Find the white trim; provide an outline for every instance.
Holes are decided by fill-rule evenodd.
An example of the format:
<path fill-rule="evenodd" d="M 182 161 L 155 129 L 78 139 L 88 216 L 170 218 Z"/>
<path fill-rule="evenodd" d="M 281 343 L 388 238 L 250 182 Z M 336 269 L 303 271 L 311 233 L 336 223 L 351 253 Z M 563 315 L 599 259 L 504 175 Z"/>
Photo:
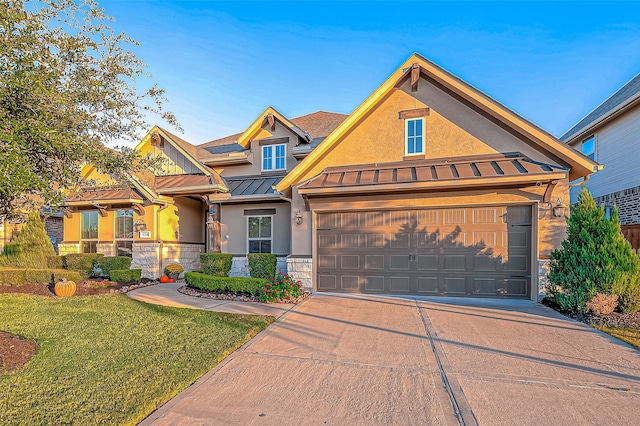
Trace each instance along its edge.
<path fill-rule="evenodd" d="M 261 171 L 277 171 L 286 170 L 287 156 L 287 144 L 277 144 L 273 145 L 263 145 L 261 148 Z M 276 151 L 279 146 L 284 147 L 284 167 L 280 168 L 276 168 Z M 268 169 L 264 169 L 264 152 L 267 147 L 272 148 L 272 153 L 271 158 L 272 164 L 272 168 Z"/>
<path fill-rule="evenodd" d="M 410 118 L 404 119 L 404 148 L 405 156 L 418 155 L 425 155 L 426 150 L 425 147 L 425 138 L 426 120 L 426 116 Z M 422 120 L 421 147 L 421 151 L 410 153 L 408 151 L 408 130 L 409 122 L 413 122 L 416 120 Z"/>
<path fill-rule="evenodd" d="M 252 215 L 246 217 L 246 253 L 250 253 L 250 240 L 267 241 L 271 241 L 271 249 L 270 253 L 274 253 L 273 241 L 274 231 L 274 215 Z M 249 219 L 252 218 L 266 218 L 266 217 L 270 218 L 270 238 L 263 237 L 259 237 L 249 238 Z"/>

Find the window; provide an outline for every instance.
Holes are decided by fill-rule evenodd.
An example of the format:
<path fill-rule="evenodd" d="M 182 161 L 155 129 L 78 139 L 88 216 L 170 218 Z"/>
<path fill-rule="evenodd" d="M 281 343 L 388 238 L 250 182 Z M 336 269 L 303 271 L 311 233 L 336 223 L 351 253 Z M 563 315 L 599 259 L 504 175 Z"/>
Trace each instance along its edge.
<path fill-rule="evenodd" d="M 611 206 L 605 206 L 604 209 L 605 215 L 605 219 L 611 219 L 611 216 L 613 211 L 613 207 Z"/>
<path fill-rule="evenodd" d="M 286 155 L 286 145 L 282 144 L 278 145 L 268 145 L 262 147 L 262 171 L 280 170 L 284 170 L 286 167 L 285 159 Z"/>
<path fill-rule="evenodd" d="M 88 212 L 82 212 L 81 217 L 81 247 L 82 253 L 97 253 L 98 227 L 98 211 L 90 211 Z"/>
<path fill-rule="evenodd" d="M 272 216 L 250 216 L 248 219 L 248 253 L 272 253 Z"/>
<path fill-rule="evenodd" d="M 116 250 L 118 256 L 132 256 L 133 232 L 134 221 L 133 220 L 133 210 L 129 209 L 130 210 L 117 210 L 115 216 L 115 222 L 116 220 L 115 228 Z"/>
<path fill-rule="evenodd" d="M 595 136 L 595 134 L 582 142 L 581 147 L 581 152 L 593 160 L 595 160 L 596 143 Z"/>
<path fill-rule="evenodd" d="M 414 119 L 405 119 L 405 154 L 408 155 L 424 154 L 424 142 L 423 144 L 424 126 L 425 121 L 424 118 L 418 118 Z"/>

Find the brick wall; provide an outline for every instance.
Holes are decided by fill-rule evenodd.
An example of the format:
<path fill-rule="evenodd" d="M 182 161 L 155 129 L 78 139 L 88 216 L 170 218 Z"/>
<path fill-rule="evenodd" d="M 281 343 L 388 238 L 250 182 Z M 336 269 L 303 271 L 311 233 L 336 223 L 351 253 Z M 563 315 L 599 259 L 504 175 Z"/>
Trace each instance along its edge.
<path fill-rule="evenodd" d="M 640 223 L 640 186 L 630 188 L 601 196 L 595 198 L 597 205 L 613 206 L 614 205 L 618 208 L 619 214 L 619 220 L 622 225 L 636 224 Z"/>

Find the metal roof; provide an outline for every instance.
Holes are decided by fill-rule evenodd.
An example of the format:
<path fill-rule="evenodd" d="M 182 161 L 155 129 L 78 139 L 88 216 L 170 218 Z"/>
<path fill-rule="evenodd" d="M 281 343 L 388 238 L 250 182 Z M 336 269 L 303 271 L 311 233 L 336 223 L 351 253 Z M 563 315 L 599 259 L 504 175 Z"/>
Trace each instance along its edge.
<path fill-rule="evenodd" d="M 640 74 L 638 74 L 621 88 L 612 95 L 564 134 L 559 138 L 563 141 L 567 142 L 579 135 L 584 131 L 609 117 L 622 108 L 640 97 Z"/>
<path fill-rule="evenodd" d="M 459 187 L 459 183 L 471 184 L 473 182 L 482 183 L 492 179 L 496 182 L 517 182 L 526 178 L 540 178 L 557 173 L 564 175 L 569 169 L 537 162 L 516 154 L 507 154 L 450 159 L 426 160 L 415 160 L 344 167 L 327 168 L 320 174 L 300 186 L 301 193 L 329 193 L 333 190 L 348 188 L 354 189 L 368 187 L 387 186 L 391 189 L 400 187 L 410 189 L 412 184 L 428 184 L 420 186 L 443 189 L 448 186 Z"/>
<path fill-rule="evenodd" d="M 83 192 L 70 194 L 66 199 L 67 202 L 90 201 L 124 201 L 135 200 L 143 203 L 143 197 L 136 191 L 130 188 L 92 188 Z"/>
<path fill-rule="evenodd" d="M 182 174 L 178 175 L 155 176 L 155 190 L 159 193 L 164 193 L 168 194 L 175 193 L 193 192 L 197 193 L 208 192 L 222 192 L 226 187 L 223 181 L 219 178 L 217 174 L 213 174 L 209 176 L 197 174 Z"/>
<path fill-rule="evenodd" d="M 260 176 L 230 177 L 226 177 L 224 178 L 230 190 L 232 197 L 243 196 L 276 195 L 272 187 L 281 181 L 284 176 L 280 175 L 281 176 Z"/>

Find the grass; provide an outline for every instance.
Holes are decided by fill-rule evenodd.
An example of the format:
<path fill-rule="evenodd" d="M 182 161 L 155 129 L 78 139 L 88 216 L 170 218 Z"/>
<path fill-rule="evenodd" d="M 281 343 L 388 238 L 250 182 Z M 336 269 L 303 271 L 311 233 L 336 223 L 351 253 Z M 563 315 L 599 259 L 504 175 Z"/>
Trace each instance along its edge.
<path fill-rule="evenodd" d="M 634 328 L 611 328 L 604 326 L 596 326 L 596 328 L 604 332 L 625 342 L 630 344 L 639 349 L 640 349 L 640 329 Z"/>
<path fill-rule="evenodd" d="M 0 424 L 106 424 L 136 424 L 212 368 L 223 358 L 270 324 L 274 318 L 267 316 L 238 315 L 151 305 L 133 300 L 122 294 L 65 298 L 51 298 L 29 295 L 0 294 L 0 330 L 37 340 L 40 350 L 22 370 L 0 376 Z"/>

